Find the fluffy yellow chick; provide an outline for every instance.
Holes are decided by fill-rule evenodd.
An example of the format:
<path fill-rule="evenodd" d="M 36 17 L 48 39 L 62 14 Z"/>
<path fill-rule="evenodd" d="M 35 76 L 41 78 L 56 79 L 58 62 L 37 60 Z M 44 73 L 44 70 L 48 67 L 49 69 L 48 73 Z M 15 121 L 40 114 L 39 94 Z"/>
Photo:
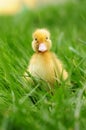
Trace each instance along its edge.
<path fill-rule="evenodd" d="M 34 77 L 38 79 L 42 79 L 47 82 L 51 85 L 51 84 L 53 85 L 57 79 L 58 83 L 59 82 L 62 80 L 66 80 L 68 78 L 68 74 L 64 68 L 63 67 L 61 62 L 54 53 L 50 51 L 52 44 L 50 38 L 50 34 L 48 30 L 44 29 L 37 29 L 33 34 L 33 36 L 32 47 L 35 52 L 32 57 L 30 61 L 29 65 L 27 69 L 27 71 L 25 74 L 26 78 L 28 74 L 27 73 L 28 72 Z M 29 79 L 28 77 L 27 79 Z"/>

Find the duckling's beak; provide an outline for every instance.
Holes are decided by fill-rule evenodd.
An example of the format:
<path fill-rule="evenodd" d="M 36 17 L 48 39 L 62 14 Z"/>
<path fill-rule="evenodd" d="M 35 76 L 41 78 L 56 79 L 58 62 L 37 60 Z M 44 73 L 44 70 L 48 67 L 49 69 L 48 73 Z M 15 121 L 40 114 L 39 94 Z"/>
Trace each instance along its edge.
<path fill-rule="evenodd" d="M 45 52 L 47 49 L 46 45 L 43 43 L 42 42 L 39 46 L 38 51 L 43 52 Z"/>

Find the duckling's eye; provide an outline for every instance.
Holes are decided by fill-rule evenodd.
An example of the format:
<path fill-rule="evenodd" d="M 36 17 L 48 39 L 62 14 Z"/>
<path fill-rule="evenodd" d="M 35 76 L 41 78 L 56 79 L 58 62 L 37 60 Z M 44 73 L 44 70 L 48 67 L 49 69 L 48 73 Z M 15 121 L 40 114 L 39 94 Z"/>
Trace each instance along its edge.
<path fill-rule="evenodd" d="M 46 37 L 46 41 L 48 38 L 49 37 Z"/>
<path fill-rule="evenodd" d="M 37 41 L 37 38 L 35 38 L 35 41 Z"/>

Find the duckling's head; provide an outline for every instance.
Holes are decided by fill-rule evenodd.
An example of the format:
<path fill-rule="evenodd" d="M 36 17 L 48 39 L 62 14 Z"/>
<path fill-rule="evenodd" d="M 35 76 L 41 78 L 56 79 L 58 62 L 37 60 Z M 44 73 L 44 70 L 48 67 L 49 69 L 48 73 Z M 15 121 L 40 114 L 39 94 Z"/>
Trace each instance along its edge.
<path fill-rule="evenodd" d="M 37 29 L 33 34 L 33 36 L 32 47 L 35 52 L 44 52 L 49 51 L 52 45 L 50 38 L 50 34 L 48 30 L 44 29 Z"/>

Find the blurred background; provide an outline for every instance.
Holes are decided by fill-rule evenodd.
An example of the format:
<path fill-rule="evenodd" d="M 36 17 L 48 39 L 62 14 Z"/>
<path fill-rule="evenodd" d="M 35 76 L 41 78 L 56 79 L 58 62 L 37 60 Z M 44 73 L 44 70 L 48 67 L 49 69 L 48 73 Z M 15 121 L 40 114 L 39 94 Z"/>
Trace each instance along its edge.
<path fill-rule="evenodd" d="M 0 130 L 86 130 L 86 0 L 0 0 Z M 67 84 L 61 82 L 61 87 L 56 83 L 55 93 L 56 94 L 52 95 L 44 90 L 45 85 L 42 83 L 37 83 L 31 86 L 30 84 L 23 81 L 22 77 L 27 67 L 31 57 L 34 53 L 31 46 L 32 38 L 32 34 L 36 28 L 47 28 L 51 34 L 52 46 L 51 50 L 61 59 L 66 69 L 69 73 L 69 79 L 71 82 L 70 86 L 67 87 Z M 85 89 L 85 93 L 84 91 L 83 87 Z"/>
<path fill-rule="evenodd" d="M 29 9 L 34 8 L 35 8 L 39 6 L 44 6 L 49 4 L 53 4 L 62 3 L 66 2 L 67 0 L 0 0 L 0 13 L 1 15 L 6 14 L 4 15 L 14 14 L 18 12 L 24 7 L 31 8 Z M 70 1 L 72 0 L 69 0 Z"/>

